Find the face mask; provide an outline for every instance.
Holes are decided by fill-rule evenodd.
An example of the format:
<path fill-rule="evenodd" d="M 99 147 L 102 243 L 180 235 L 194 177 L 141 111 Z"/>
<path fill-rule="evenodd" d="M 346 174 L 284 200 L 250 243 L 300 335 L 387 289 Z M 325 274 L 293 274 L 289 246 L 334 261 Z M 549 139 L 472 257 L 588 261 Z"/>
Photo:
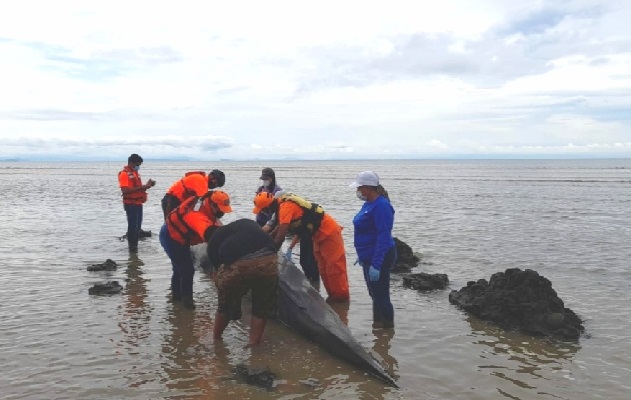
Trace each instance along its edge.
<path fill-rule="evenodd" d="M 264 187 L 269 187 L 271 183 L 271 180 L 263 180 L 262 183 Z"/>
<path fill-rule="evenodd" d="M 357 190 L 356 193 L 356 195 L 359 200 L 366 201 L 367 199 L 367 197 L 363 195 L 362 194 L 361 190 Z"/>
<path fill-rule="evenodd" d="M 141 166 L 137 165 L 132 168 L 136 171 L 139 171 L 140 167 Z"/>

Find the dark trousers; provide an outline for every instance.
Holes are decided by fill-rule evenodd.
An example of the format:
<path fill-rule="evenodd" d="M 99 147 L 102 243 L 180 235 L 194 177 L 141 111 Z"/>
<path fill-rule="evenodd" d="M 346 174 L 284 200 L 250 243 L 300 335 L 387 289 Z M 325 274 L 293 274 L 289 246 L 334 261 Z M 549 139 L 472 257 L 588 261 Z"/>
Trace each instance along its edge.
<path fill-rule="evenodd" d="M 371 263 L 362 263 L 364 278 L 368 288 L 369 294 L 371 296 L 373 304 L 373 319 L 375 322 L 380 321 L 394 321 L 394 309 L 390 299 L 390 272 L 396 260 L 396 249 L 394 246 L 389 249 L 384 258 L 380 272 L 380 276 L 378 280 L 373 282 L 369 280 L 368 271 Z"/>
<path fill-rule="evenodd" d="M 180 244 L 172 239 L 168 233 L 165 223 L 161 228 L 159 236 L 160 242 L 167 255 L 171 259 L 172 269 L 171 288 L 173 297 L 192 296 L 193 292 L 193 281 L 195 270 L 191 253 L 190 246 Z"/>
<path fill-rule="evenodd" d="M 317 262 L 314 255 L 313 248 L 313 240 L 311 235 L 302 234 L 300 238 L 300 264 L 307 279 L 312 283 L 319 282 L 320 278 Z"/>
<path fill-rule="evenodd" d="M 138 244 L 138 234 L 141 228 L 143 216 L 143 204 L 124 204 L 124 208 L 126 213 L 128 226 L 126 235 L 127 237 L 129 249 L 134 251 L 137 250 Z"/>

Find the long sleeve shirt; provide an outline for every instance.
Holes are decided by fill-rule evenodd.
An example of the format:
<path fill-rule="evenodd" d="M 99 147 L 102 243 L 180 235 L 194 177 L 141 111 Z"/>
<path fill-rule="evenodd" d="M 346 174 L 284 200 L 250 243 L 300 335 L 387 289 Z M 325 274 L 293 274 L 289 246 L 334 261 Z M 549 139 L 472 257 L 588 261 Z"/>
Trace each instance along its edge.
<path fill-rule="evenodd" d="M 392 235 L 392 231 L 394 219 L 394 209 L 388 200 L 384 196 L 380 196 L 372 202 L 366 201 L 353 219 L 354 231 L 354 245 L 359 259 L 362 264 L 368 263 L 378 270 L 381 268 L 386 252 L 395 245 Z"/>

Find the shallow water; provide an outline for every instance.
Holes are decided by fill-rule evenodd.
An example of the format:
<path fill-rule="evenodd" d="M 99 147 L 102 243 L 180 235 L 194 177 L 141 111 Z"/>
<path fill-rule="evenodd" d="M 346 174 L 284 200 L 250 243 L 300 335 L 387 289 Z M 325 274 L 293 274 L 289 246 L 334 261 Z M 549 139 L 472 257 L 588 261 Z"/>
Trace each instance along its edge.
<path fill-rule="evenodd" d="M 144 228 L 155 235 L 141 242 L 138 257 L 129 257 L 125 243 L 118 240 L 127 227 L 115 176 L 124 163 L 0 163 L 0 188 L 3 194 L 0 274 L 0 388 L 5 399 L 90 399 L 94 398 L 351 399 L 629 399 L 631 368 L 629 261 L 631 257 L 631 160 L 485 161 L 419 161 L 253 162 L 171 163 L 146 160 L 141 171 L 143 179 L 156 179 L 145 208 Z M 160 200 L 167 187 L 187 170 L 221 168 L 225 173 L 235 212 L 224 219 L 251 218 L 252 200 L 262 166 L 275 168 L 280 185 L 321 204 L 345 229 L 352 300 L 347 313 L 350 330 L 362 344 L 380 355 L 402 388 L 394 389 L 340 361 L 277 322 L 270 321 L 261 347 L 246 349 L 248 325 L 246 306 L 243 320 L 228 327 L 223 342 L 214 343 L 211 333 L 216 302 L 215 288 L 202 272 L 195 276 L 195 297 L 199 307 L 192 313 L 168 302 L 170 264 L 156 237 L 161 223 Z M 352 245 L 352 217 L 361 205 L 347 184 L 365 168 L 378 171 L 396 209 L 395 235 L 424 256 L 417 271 L 449 274 L 450 289 L 424 294 L 402 287 L 400 277 L 393 278 L 392 295 L 396 313 L 395 332 L 372 331 L 370 302 L 359 269 L 351 264 L 356 257 Z M 448 292 L 511 267 L 532 268 L 549 279 L 565 304 L 585 320 L 586 334 L 578 343 L 555 343 L 507 331 L 468 316 L 448 302 Z M 243 384 L 234 379 L 233 368 L 241 364 L 270 368 L 280 380 L 271 392 Z M 87 295 L 92 284 L 116 279 L 125 287 L 121 294 L 103 297 Z M 121 265 L 115 272 L 87 272 L 86 266 L 112 258 Z M 311 377 L 320 381 L 315 388 L 301 383 Z"/>

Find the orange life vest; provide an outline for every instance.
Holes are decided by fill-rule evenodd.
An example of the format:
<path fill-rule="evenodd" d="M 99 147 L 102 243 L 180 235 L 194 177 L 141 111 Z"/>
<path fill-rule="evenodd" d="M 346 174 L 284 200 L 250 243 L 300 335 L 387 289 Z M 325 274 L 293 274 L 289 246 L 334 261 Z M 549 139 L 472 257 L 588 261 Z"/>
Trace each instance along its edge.
<path fill-rule="evenodd" d="M 121 181 L 121 174 L 127 174 L 127 177 L 123 179 L 131 184 L 129 187 L 138 187 L 142 186 L 142 182 L 140 176 L 137 171 L 136 171 L 127 164 L 119 174 L 119 184 Z M 145 203 L 147 199 L 147 195 L 146 191 L 138 191 L 132 193 L 124 194 L 122 195 L 124 204 L 141 204 Z"/>
<path fill-rule="evenodd" d="M 169 213 L 166 219 L 167 230 L 171 238 L 182 245 L 196 245 L 204 242 L 204 234 L 207 228 L 216 224 L 216 220 L 214 216 L 201 211 L 203 204 L 208 200 L 208 196 L 205 195 L 201 197 L 194 196 L 186 200 L 178 207 Z"/>
<path fill-rule="evenodd" d="M 207 178 L 205 172 L 201 171 L 192 171 L 186 173 L 184 178 L 177 181 L 168 189 L 167 194 L 175 197 L 181 202 L 189 197 L 199 195 L 194 188 L 187 186 L 188 181 L 190 186 L 191 179 L 195 180 L 202 179 L 198 177 L 186 179 L 190 176 L 195 175 L 203 177 L 204 181 L 205 188 L 207 188 Z"/>
<path fill-rule="evenodd" d="M 185 173 L 185 177 L 191 175 L 198 174 L 203 176 L 207 176 L 206 175 L 205 171 L 190 171 Z"/>

